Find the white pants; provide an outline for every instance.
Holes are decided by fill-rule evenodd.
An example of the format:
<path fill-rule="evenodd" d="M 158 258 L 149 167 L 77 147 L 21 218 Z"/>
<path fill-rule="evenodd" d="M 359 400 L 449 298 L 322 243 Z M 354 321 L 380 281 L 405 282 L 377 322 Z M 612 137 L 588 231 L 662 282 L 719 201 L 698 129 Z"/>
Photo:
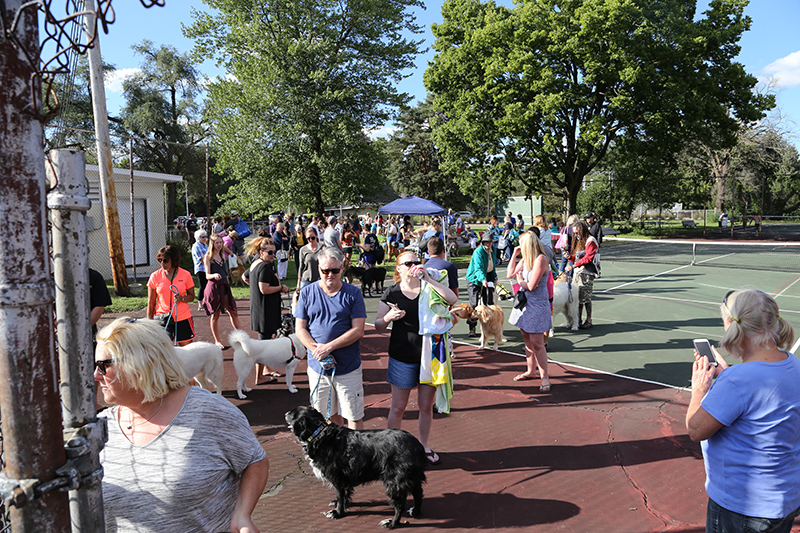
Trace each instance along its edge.
<path fill-rule="evenodd" d="M 279 250 L 276 255 L 277 267 L 277 275 L 280 280 L 286 279 L 287 275 L 289 260 L 288 262 L 289 252 L 285 250 Z"/>

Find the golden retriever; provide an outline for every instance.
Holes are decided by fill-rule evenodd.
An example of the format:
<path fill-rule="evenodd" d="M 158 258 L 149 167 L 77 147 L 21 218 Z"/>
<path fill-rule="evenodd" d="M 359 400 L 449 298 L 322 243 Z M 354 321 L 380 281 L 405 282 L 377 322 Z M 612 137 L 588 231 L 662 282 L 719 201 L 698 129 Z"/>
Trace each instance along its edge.
<path fill-rule="evenodd" d="M 462 304 L 458 304 L 453 306 L 450 311 L 453 323 L 455 326 L 459 321 L 459 319 L 469 319 L 474 311 L 473 307 L 468 304 L 464 303 Z"/>
<path fill-rule="evenodd" d="M 242 276 L 246 269 L 243 264 L 239 261 L 237 268 L 230 269 L 229 274 L 229 281 L 231 286 L 237 285 L 238 286 L 246 286 L 242 278 Z"/>
<path fill-rule="evenodd" d="M 503 329 L 505 317 L 503 309 L 497 305 L 477 305 L 474 309 L 470 319 L 479 321 L 481 325 L 481 329 L 480 348 L 484 348 L 490 337 L 494 337 L 494 349 L 497 350 L 499 343 L 505 342 L 503 335 Z"/>

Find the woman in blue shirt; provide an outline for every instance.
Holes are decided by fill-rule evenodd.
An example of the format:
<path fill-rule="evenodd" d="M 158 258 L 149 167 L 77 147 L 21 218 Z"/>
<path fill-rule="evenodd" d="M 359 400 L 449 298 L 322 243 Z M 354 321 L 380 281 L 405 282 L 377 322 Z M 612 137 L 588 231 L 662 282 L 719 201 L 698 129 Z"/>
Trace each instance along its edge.
<path fill-rule="evenodd" d="M 721 307 L 724 329 L 721 346 L 731 354 L 742 359 L 742 363 L 730 367 L 716 350 L 712 349 L 719 366 L 713 366 L 696 352 L 692 378 L 692 394 L 686 420 L 689 436 L 694 441 L 701 441 L 707 477 L 706 490 L 709 496 L 706 532 L 768 531 L 789 533 L 794 519 L 800 512 L 800 372 L 800 360 L 787 351 L 794 338 L 793 327 L 780 316 L 777 304 L 772 297 L 758 290 L 741 290 L 728 292 Z"/>

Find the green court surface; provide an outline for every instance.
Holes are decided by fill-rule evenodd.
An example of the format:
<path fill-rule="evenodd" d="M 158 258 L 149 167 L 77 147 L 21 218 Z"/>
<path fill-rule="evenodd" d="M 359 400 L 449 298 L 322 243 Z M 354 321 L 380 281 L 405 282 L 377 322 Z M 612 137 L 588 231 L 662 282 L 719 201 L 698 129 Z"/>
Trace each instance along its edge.
<path fill-rule="evenodd" d="M 756 288 L 774 296 L 779 304 L 782 316 L 794 326 L 796 334 L 800 334 L 800 272 L 749 269 L 745 266 L 724 266 L 729 256 L 716 258 L 722 266 L 715 266 L 715 256 L 702 257 L 701 266 L 693 266 L 682 260 L 683 265 L 616 261 L 607 255 L 605 242 L 602 248 L 602 277 L 595 281 L 593 303 L 593 329 L 573 331 L 560 327 L 566 320 L 561 315 L 554 317 L 555 335 L 549 340 L 548 355 L 552 361 L 677 387 L 689 387 L 693 357 L 693 338 L 707 338 L 716 346 L 724 333 L 719 309 L 724 294 L 733 289 Z M 509 340 L 499 346 L 502 351 L 523 355 L 525 351 L 519 330 L 507 322 L 512 301 L 498 302 L 506 313 L 505 337 Z M 477 345 L 477 339 L 467 338 L 467 325 L 463 321 L 453 328 L 453 341 Z M 379 297 L 367 298 L 368 322 L 374 323 Z M 459 271 L 460 301 L 466 301 L 465 268 Z M 719 349 L 729 363 L 735 363 L 736 359 Z M 769 252 L 765 249 L 754 258 L 766 256 Z M 498 272 L 505 274 L 505 265 Z M 486 357 L 491 357 L 492 352 L 487 350 Z"/>

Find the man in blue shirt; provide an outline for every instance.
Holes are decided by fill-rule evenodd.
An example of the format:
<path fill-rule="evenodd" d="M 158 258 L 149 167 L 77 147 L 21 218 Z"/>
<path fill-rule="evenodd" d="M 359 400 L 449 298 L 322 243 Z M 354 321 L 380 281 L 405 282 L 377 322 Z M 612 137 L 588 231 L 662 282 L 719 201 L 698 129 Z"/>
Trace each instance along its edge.
<path fill-rule="evenodd" d="M 326 247 L 318 255 L 320 279 L 302 289 L 296 307 L 296 335 L 308 351 L 308 373 L 312 396 L 311 405 L 335 424 L 344 425 L 346 419 L 349 429 L 363 429 L 364 401 L 360 340 L 364 333 L 366 310 L 361 290 L 347 283 L 342 282 L 343 254 L 338 248 Z M 327 362 L 329 356 L 333 358 L 332 364 Z M 330 398 L 330 410 L 328 415 L 328 402 Z"/>
<path fill-rule="evenodd" d="M 452 263 L 445 260 L 445 249 L 444 242 L 441 238 L 434 236 L 429 240 L 427 249 L 430 258 L 425 264 L 425 268 L 433 268 L 437 270 L 447 270 L 448 274 L 448 287 L 459 297 L 458 278 L 457 267 Z"/>

